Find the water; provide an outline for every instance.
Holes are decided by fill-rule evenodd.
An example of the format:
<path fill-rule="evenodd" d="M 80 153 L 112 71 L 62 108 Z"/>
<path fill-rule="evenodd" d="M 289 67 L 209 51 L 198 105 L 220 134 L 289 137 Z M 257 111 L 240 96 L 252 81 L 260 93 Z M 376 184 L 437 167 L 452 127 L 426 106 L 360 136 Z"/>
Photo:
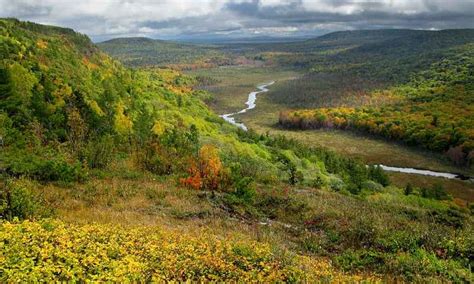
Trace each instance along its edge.
<path fill-rule="evenodd" d="M 246 103 L 247 107 L 243 109 L 238 112 L 226 114 L 221 115 L 220 117 L 224 119 L 226 121 L 246 131 L 248 130 L 247 126 L 245 124 L 237 122 L 234 117 L 236 115 L 244 113 L 256 107 L 256 104 L 257 94 L 263 93 L 268 91 L 267 87 L 275 83 L 274 81 L 268 83 L 257 86 L 258 91 L 256 91 L 249 93 L 247 102 Z"/>
<path fill-rule="evenodd" d="M 450 179 L 467 180 L 473 181 L 473 178 L 459 174 L 447 173 L 443 172 L 439 172 L 428 170 L 410 168 L 398 167 L 389 166 L 383 165 L 379 165 L 383 170 L 391 172 L 396 172 L 421 175 L 428 176 L 438 177 Z"/>

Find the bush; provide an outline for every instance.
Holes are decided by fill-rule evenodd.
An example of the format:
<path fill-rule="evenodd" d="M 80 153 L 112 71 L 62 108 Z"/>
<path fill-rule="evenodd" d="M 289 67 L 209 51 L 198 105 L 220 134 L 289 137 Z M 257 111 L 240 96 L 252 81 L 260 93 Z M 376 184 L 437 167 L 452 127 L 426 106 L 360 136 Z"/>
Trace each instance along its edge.
<path fill-rule="evenodd" d="M 344 182 L 340 179 L 336 177 L 332 176 L 329 181 L 329 185 L 332 190 L 336 191 L 340 191 L 344 190 L 346 186 Z"/>
<path fill-rule="evenodd" d="M 376 182 L 372 181 L 366 181 L 362 184 L 362 188 L 370 191 L 377 192 L 381 192 L 383 190 L 383 186 L 380 184 Z"/>
<path fill-rule="evenodd" d="M 231 194 L 234 195 L 245 203 L 249 204 L 253 204 L 254 200 L 255 200 L 256 192 L 254 187 L 252 178 L 248 177 L 245 177 L 240 174 L 241 170 L 239 169 L 242 167 L 238 164 L 236 164 L 231 167 L 231 177 L 234 190 Z"/>
<path fill-rule="evenodd" d="M 288 191 L 274 190 L 266 190 L 259 193 L 255 206 L 261 213 L 263 215 L 270 219 L 275 219 L 277 218 L 285 220 L 290 220 L 294 222 L 296 220 L 304 220 L 304 215 L 309 209 L 307 201 L 302 199 L 298 199 L 290 195 L 289 195 Z"/>
<path fill-rule="evenodd" d="M 8 180 L 0 192 L 0 217 L 9 220 L 16 218 L 21 219 L 19 220 L 43 216 L 45 215 L 45 211 L 41 202 L 37 196 L 32 192 L 32 183 L 24 179 L 17 180 Z"/>
<path fill-rule="evenodd" d="M 427 198 L 439 200 L 446 200 L 450 199 L 450 198 L 449 194 L 445 191 L 444 187 L 439 183 L 438 183 L 433 186 L 434 187 L 428 188 L 422 188 L 421 191 L 421 196 L 425 198 Z"/>
<path fill-rule="evenodd" d="M 36 179 L 42 181 L 57 181 L 70 182 L 83 180 L 84 174 L 82 171 L 81 165 L 77 162 L 72 165 L 61 159 L 57 159 L 53 160 L 42 161 L 38 163 L 36 169 L 32 172 L 31 176 Z"/>
<path fill-rule="evenodd" d="M 344 270 L 348 271 L 349 270 L 361 270 L 369 268 L 376 268 L 383 267 L 385 262 L 385 258 L 383 254 L 379 252 L 370 250 L 359 250 L 355 251 L 349 250 L 334 258 L 335 259 L 336 264 Z"/>
<path fill-rule="evenodd" d="M 167 130 L 163 133 L 159 135 L 152 135 L 144 139 L 144 142 L 138 141 L 136 151 L 137 159 L 139 166 L 146 170 L 159 175 L 169 175 L 175 173 L 183 173 L 190 170 L 189 164 L 196 160 L 199 150 L 199 134 L 195 126 L 192 124 L 189 130 L 179 129 Z"/>
<path fill-rule="evenodd" d="M 320 188 L 324 186 L 326 184 L 324 178 L 319 175 L 315 177 L 312 181 L 310 185 L 315 188 Z"/>
<path fill-rule="evenodd" d="M 369 179 L 370 179 L 384 186 L 384 187 L 390 185 L 390 181 L 389 177 L 385 172 L 380 166 L 369 166 Z"/>
<path fill-rule="evenodd" d="M 17 177 L 25 176 L 37 180 L 45 182 L 54 181 L 70 182 L 77 181 L 83 181 L 87 175 L 78 161 L 69 162 L 62 154 L 55 151 L 44 149 L 40 149 L 41 155 L 24 150 L 20 151 L 12 151 L 7 154 L 5 159 L 6 171 L 9 175 Z"/>
<path fill-rule="evenodd" d="M 335 270 L 329 261 L 322 259 L 313 259 L 303 256 L 290 254 L 288 250 L 276 251 L 269 244 L 247 240 L 238 240 L 232 236 L 218 237 L 204 231 L 197 237 L 192 234 L 182 233 L 153 226 L 132 228 L 124 228 L 120 226 L 97 224 L 82 225 L 67 224 L 54 220 L 43 220 L 39 222 L 28 222 L 16 223 L 4 222 L 0 224 L 0 239 L 2 243 L 2 271 L 0 278 L 1 283 L 20 282 L 38 282 L 45 279 L 54 282 L 170 282 L 279 283 L 359 282 L 365 280 L 373 282 L 378 281 L 375 277 L 344 274 Z"/>
<path fill-rule="evenodd" d="M 421 281 L 434 282 L 439 280 L 439 275 L 452 281 L 461 283 L 464 282 L 470 282 L 471 273 L 466 269 L 464 269 L 456 263 L 452 261 L 438 259 L 434 253 L 427 252 L 423 249 L 418 249 L 411 253 L 400 253 L 387 264 L 390 270 L 398 274 L 405 276 L 407 280 L 414 281 Z"/>
<path fill-rule="evenodd" d="M 464 214 L 455 208 L 449 208 L 445 211 L 432 211 L 430 214 L 434 219 L 437 223 L 443 224 L 449 226 L 451 226 L 458 229 L 463 227 L 466 217 Z"/>
<path fill-rule="evenodd" d="M 227 180 L 227 173 L 220 159 L 218 150 L 215 146 L 208 144 L 202 146 L 200 150 L 199 149 L 198 161 L 196 162 L 191 161 L 191 165 L 188 170 L 189 177 L 180 179 L 181 184 L 195 189 L 222 190 L 226 186 Z"/>
<path fill-rule="evenodd" d="M 111 161 L 113 157 L 114 142 L 113 137 L 109 135 L 106 135 L 91 141 L 87 144 L 84 153 L 85 159 L 87 163 L 90 168 L 97 168 L 102 169 L 106 168 Z"/>

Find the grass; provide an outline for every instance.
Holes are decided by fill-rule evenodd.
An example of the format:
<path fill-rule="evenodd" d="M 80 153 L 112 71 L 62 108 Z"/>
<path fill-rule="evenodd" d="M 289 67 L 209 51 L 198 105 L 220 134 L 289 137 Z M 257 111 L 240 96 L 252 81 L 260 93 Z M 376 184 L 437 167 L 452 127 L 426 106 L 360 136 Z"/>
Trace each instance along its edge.
<path fill-rule="evenodd" d="M 441 178 L 426 176 L 422 176 L 410 174 L 400 173 L 389 173 L 389 175 L 393 184 L 401 188 L 405 187 L 409 183 L 416 187 L 432 188 L 435 184 L 440 183 L 446 188 L 447 192 L 453 196 L 456 203 L 461 206 L 466 206 L 467 202 L 471 203 L 474 202 L 474 187 L 472 183 L 464 181 L 456 180 L 452 180 Z"/>
<path fill-rule="evenodd" d="M 418 241 L 427 246 L 427 251 L 421 250 L 421 261 L 428 261 L 428 265 L 438 265 L 441 270 L 421 272 L 426 274 L 415 275 L 414 281 L 425 275 L 431 277 L 438 274 L 447 277 L 451 262 L 431 256 L 428 250 L 445 244 L 443 232 L 452 230 L 451 225 L 442 222 L 450 219 L 433 219 L 432 211 L 443 215 L 451 203 L 421 198 L 416 193 L 405 197 L 400 189 L 391 187 L 356 197 L 326 190 L 301 186 L 289 187 L 283 184 L 257 185 L 257 203 L 253 206 L 270 214 L 270 219 L 245 216 L 246 207 L 233 207 L 227 202 L 223 193 L 191 190 L 178 187 L 174 177 L 161 177 L 148 174 L 131 178 L 109 173 L 100 178 L 94 178 L 82 184 L 63 186 L 52 183 L 43 185 L 36 183 L 34 191 L 43 198 L 43 202 L 55 212 L 54 233 L 41 230 L 50 227 L 49 223 L 9 225 L 3 232 L 5 238 L 23 238 L 28 241 L 42 243 L 57 242 L 67 245 L 79 242 L 85 232 L 89 237 L 91 248 L 104 246 L 104 240 L 119 240 L 132 247 L 122 253 L 128 254 L 127 260 L 146 257 L 139 252 L 147 250 L 142 238 L 138 241 L 136 232 L 146 232 L 153 255 L 162 249 L 156 240 L 164 236 L 171 241 L 170 246 L 177 247 L 179 255 L 183 256 L 176 265 L 182 265 L 181 260 L 187 263 L 188 251 L 204 247 L 214 249 L 212 243 L 207 243 L 207 239 L 218 240 L 217 247 L 242 244 L 257 249 L 264 247 L 268 251 L 266 259 L 275 260 L 282 268 L 295 266 L 307 273 L 296 277 L 313 277 L 318 281 L 330 279 L 344 281 L 376 280 L 378 273 L 385 275 L 386 279 L 394 279 L 391 273 L 403 268 L 403 261 L 396 259 L 396 251 L 409 251 Z M 123 263 L 104 258 L 98 268 L 111 265 L 110 271 L 133 271 L 139 280 L 145 267 L 135 270 Z M 460 212 L 466 225 L 463 230 L 458 232 L 460 238 L 470 235 L 472 218 Z M 25 248 L 12 241 L 8 248 L 10 253 L 21 253 Z M 172 263 L 163 271 L 174 271 L 173 277 L 192 277 L 171 269 L 175 259 L 166 259 Z M 212 267 L 212 263 L 206 263 L 210 258 L 195 257 L 202 267 Z M 454 277 L 467 277 L 463 267 Z M 406 252 L 407 261 L 418 261 L 411 254 Z M 82 258 L 71 250 L 67 257 Z M 47 255 L 62 255 L 60 250 Z M 86 250 L 86 254 L 94 256 L 94 251 Z M 12 273 L 19 269 L 8 265 Z M 224 259 L 233 259 L 235 255 L 231 254 Z M 182 273 L 189 273 L 190 265 Z M 229 269 L 236 269 L 230 262 Z M 469 244 L 463 238 L 463 245 Z M 143 265 L 151 265 L 145 261 Z"/>
<path fill-rule="evenodd" d="M 204 76 L 213 78 L 218 81 L 210 86 L 202 87 L 214 94 L 212 101 L 208 102 L 216 113 L 221 114 L 239 111 L 245 106 L 244 104 L 248 97 L 248 93 L 255 90 L 257 85 L 263 83 L 275 80 L 284 80 L 300 76 L 297 72 L 283 69 L 259 67 L 219 67 L 221 68 L 203 69 L 185 72 L 187 74 L 197 76 Z"/>

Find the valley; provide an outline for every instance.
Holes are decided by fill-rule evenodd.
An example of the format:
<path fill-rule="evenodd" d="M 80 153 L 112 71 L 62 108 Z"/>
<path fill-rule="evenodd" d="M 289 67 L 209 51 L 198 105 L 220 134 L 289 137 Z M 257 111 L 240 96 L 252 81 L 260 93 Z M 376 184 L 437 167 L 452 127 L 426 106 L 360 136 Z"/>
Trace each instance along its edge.
<path fill-rule="evenodd" d="M 387 171 L 378 165 L 472 175 L 473 112 L 473 30 L 363 30 L 336 32 L 306 40 L 201 44 L 182 43 L 138 37 L 112 39 L 95 45 L 87 36 L 66 28 L 4 18 L 0 20 L 0 242 L 0 282 L 64 281 L 69 282 L 297 282 L 469 282 L 473 280 L 474 216 L 474 187 L 472 181 Z"/>
<path fill-rule="evenodd" d="M 267 133 L 275 135 L 284 135 L 302 142 L 308 145 L 321 145 L 344 155 L 363 160 L 366 164 L 379 165 L 384 165 L 401 168 L 427 169 L 436 172 L 444 172 L 448 174 L 470 176 L 474 174 L 473 170 L 454 166 L 445 156 L 421 149 L 416 149 L 400 144 L 373 137 L 336 130 L 314 130 L 310 131 L 284 130 L 277 126 L 278 114 L 286 108 L 272 102 L 271 96 L 285 80 L 293 80 L 298 77 L 298 73 L 288 74 L 284 72 L 279 72 L 271 68 L 262 68 L 228 67 L 223 70 L 219 68 L 192 71 L 187 74 L 198 76 L 207 76 L 218 78 L 219 83 L 201 87 L 211 92 L 214 96 L 210 105 L 217 112 L 239 110 L 238 100 L 243 106 L 249 91 L 253 91 L 259 84 L 272 79 L 271 74 L 280 79 L 269 88 L 269 92 L 258 94 L 258 103 L 253 111 L 237 115 L 238 120 L 259 133 Z M 397 185 L 403 187 L 409 182 L 417 186 L 432 186 L 441 182 L 449 192 L 462 200 L 469 202 L 474 202 L 474 184 L 468 180 L 462 181 L 430 176 L 421 177 L 416 175 L 412 176 L 407 173 L 394 173 L 388 172 Z"/>

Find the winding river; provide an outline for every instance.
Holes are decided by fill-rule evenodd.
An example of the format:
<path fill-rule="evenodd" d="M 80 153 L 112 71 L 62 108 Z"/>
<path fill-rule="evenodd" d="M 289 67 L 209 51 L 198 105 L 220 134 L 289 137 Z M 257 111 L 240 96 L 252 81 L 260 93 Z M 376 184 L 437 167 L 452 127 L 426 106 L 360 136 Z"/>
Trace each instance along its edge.
<path fill-rule="evenodd" d="M 448 179 L 467 180 L 474 182 L 474 177 L 465 176 L 461 174 L 441 172 L 434 171 L 422 169 L 409 168 L 389 166 L 381 164 L 379 165 L 384 171 L 414 174 L 428 176 L 439 177 Z M 246 131 L 249 129 L 244 123 L 236 121 L 234 116 L 240 114 L 246 113 L 247 111 L 256 108 L 256 103 L 257 95 L 268 91 L 268 87 L 276 82 L 272 81 L 271 82 L 262 84 L 257 86 L 257 91 L 250 92 L 246 103 L 247 107 L 237 112 L 220 115 L 221 118 L 230 123 Z"/>
<path fill-rule="evenodd" d="M 271 82 L 259 85 L 257 88 L 259 90 L 249 93 L 247 102 L 246 103 L 247 107 L 243 109 L 238 112 L 226 114 L 221 115 L 220 118 L 221 117 L 226 121 L 246 131 L 248 130 L 247 126 L 245 126 L 245 124 L 237 122 L 234 117 L 236 115 L 244 113 L 256 107 L 256 104 L 257 94 L 263 93 L 268 91 L 267 87 L 275 83 L 276 82 L 272 81 Z"/>

